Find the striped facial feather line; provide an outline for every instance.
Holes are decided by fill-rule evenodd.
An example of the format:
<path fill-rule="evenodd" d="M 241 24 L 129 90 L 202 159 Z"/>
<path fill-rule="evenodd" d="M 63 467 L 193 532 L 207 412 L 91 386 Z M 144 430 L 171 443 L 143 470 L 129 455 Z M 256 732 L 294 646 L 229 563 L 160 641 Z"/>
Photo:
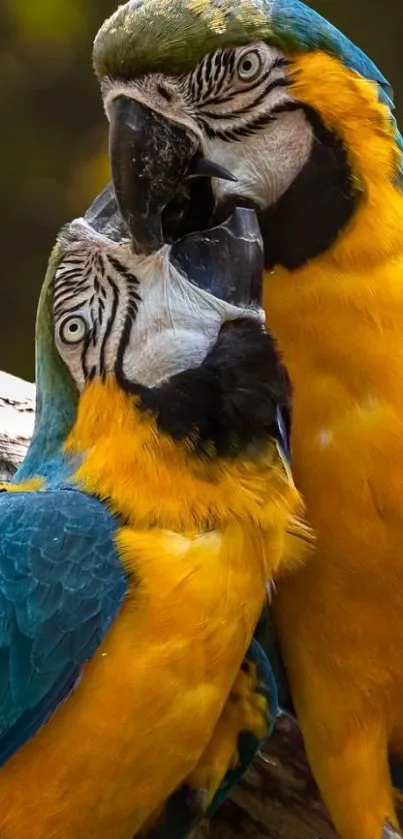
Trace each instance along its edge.
<path fill-rule="evenodd" d="M 242 117 L 251 112 L 259 105 L 263 102 L 266 97 L 276 88 L 284 87 L 285 88 L 289 86 L 289 81 L 285 78 L 280 78 L 273 81 L 271 81 L 255 99 L 243 108 L 239 108 L 229 113 L 212 113 L 203 110 L 203 119 L 207 118 L 225 120 L 225 119 L 230 120 L 238 117 Z M 216 103 L 222 105 L 222 101 Z M 230 97 L 228 97 L 226 101 L 229 101 Z M 268 77 L 269 73 L 265 75 Z"/>
<path fill-rule="evenodd" d="M 240 125 L 231 129 L 223 129 L 213 128 L 206 123 L 203 123 L 203 129 L 208 139 L 212 140 L 217 139 L 225 141 L 225 142 L 238 141 L 251 136 L 267 126 L 270 123 L 274 121 L 275 117 L 270 113 L 253 119 L 246 124 Z"/>
<path fill-rule="evenodd" d="M 106 372 L 105 355 L 107 343 L 112 331 L 117 315 L 119 304 L 119 289 L 109 275 L 106 279 L 112 291 L 112 305 L 102 340 L 99 359 L 99 368 L 101 376 L 105 376 Z M 96 373 L 96 368 L 89 371 L 83 366 L 84 374 L 86 378 L 93 379 Z"/>
<path fill-rule="evenodd" d="M 188 94 L 191 101 L 197 102 L 201 105 L 208 103 L 210 97 L 214 97 L 214 93 L 225 85 L 229 86 L 234 78 L 236 59 L 236 52 L 233 48 L 232 50 L 219 50 L 214 53 L 208 54 L 193 72 L 186 76 L 185 80 L 187 84 Z"/>
<path fill-rule="evenodd" d="M 268 98 L 274 91 L 282 88 L 286 90 L 290 84 L 289 80 L 285 75 L 273 76 L 276 71 L 280 71 L 289 65 L 290 61 L 284 56 L 275 56 L 268 67 L 255 79 L 241 87 L 236 84 L 237 53 L 235 49 L 217 51 L 206 56 L 194 71 L 182 80 L 186 81 L 185 90 L 185 98 L 193 113 L 196 122 L 209 139 L 217 138 L 226 141 L 236 141 L 251 135 L 265 127 L 276 118 L 275 111 Z M 232 102 L 235 106 L 233 110 L 226 109 Z M 284 101 L 290 101 L 288 96 Z"/>
<path fill-rule="evenodd" d="M 215 66 L 213 61 L 208 61 L 218 54 L 208 55 L 194 72 L 185 77 L 187 82 L 187 93 L 191 101 L 201 107 L 213 104 L 221 105 L 231 101 L 241 94 L 249 93 L 264 84 L 274 71 L 290 66 L 291 61 L 284 56 L 276 57 L 264 73 L 255 80 L 251 82 L 242 89 L 238 88 L 232 88 L 235 76 L 236 62 L 236 51 L 232 50 L 232 60 L 218 62 L 218 71 L 215 72 Z M 222 96 L 226 89 L 228 89 L 228 96 Z M 199 74 L 200 67 L 204 67 L 203 73 Z M 219 51 L 222 56 L 227 51 Z M 209 76 L 208 67 L 212 67 Z"/>
<path fill-rule="evenodd" d="M 185 127 L 210 141 L 215 138 L 229 142 L 247 137 L 264 130 L 276 117 L 275 106 L 293 100 L 289 90 L 291 82 L 285 70 L 293 61 L 278 49 L 260 42 L 249 47 L 220 49 L 206 55 L 192 72 L 175 76 L 153 73 L 145 74 L 129 80 L 118 77 L 105 77 L 102 81 L 102 91 L 106 113 L 110 116 L 110 105 L 119 95 L 136 100 L 157 113 Z M 252 62 L 250 78 L 245 72 L 248 63 Z M 257 72 L 252 72 L 255 63 Z"/>
<path fill-rule="evenodd" d="M 110 349 L 116 358 L 118 352 L 119 342 L 137 317 L 138 305 L 141 300 L 138 290 L 139 283 L 135 276 L 116 256 L 106 253 L 100 253 L 98 249 L 87 248 L 66 257 L 60 265 L 55 277 L 53 289 L 53 312 L 56 342 L 66 362 L 74 367 L 74 372 L 82 384 L 98 375 L 104 377 L 107 371 L 107 355 L 109 343 L 112 339 L 113 345 Z M 84 333 L 82 339 L 74 342 L 74 333 L 68 336 L 68 324 L 73 325 L 77 333 L 81 322 Z M 81 370 L 77 370 L 78 358 Z"/>

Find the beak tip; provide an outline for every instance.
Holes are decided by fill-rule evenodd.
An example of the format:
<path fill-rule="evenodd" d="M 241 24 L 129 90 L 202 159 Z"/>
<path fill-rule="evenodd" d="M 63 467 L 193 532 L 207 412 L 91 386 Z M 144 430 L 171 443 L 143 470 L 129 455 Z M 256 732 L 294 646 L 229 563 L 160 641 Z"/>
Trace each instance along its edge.
<path fill-rule="evenodd" d="M 186 177 L 188 179 L 200 177 L 205 177 L 234 182 L 238 182 L 238 178 L 231 172 L 223 166 L 208 158 L 200 154 L 196 154 L 191 162 L 187 172 Z"/>

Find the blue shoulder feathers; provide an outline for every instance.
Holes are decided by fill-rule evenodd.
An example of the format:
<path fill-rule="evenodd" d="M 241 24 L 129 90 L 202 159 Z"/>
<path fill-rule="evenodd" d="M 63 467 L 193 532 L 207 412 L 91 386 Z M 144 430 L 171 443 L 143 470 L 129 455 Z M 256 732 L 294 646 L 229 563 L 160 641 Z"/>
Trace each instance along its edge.
<path fill-rule="evenodd" d="M 81 666 L 93 656 L 116 616 L 124 599 L 127 581 L 115 550 L 114 536 L 119 524 L 96 499 L 75 490 L 61 489 L 56 491 L 0 493 L 0 766 L 50 717 L 79 679 Z"/>

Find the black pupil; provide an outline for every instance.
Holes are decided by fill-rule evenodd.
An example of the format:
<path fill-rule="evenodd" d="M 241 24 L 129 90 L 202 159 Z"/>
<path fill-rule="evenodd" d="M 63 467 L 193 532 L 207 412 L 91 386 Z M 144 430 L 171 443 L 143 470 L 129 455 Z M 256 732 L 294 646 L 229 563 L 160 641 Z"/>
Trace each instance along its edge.
<path fill-rule="evenodd" d="M 71 333 L 75 333 L 77 332 L 79 328 L 79 324 L 75 321 L 76 322 L 71 323 L 69 328 Z"/>

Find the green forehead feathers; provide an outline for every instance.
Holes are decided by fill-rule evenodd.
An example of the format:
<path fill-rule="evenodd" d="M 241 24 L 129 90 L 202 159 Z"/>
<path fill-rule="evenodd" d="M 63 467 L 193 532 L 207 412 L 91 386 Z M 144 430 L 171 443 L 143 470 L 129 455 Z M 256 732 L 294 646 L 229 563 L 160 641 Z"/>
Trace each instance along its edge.
<path fill-rule="evenodd" d="M 237 2 L 202 0 L 133 0 L 120 8 L 102 27 L 95 40 L 94 49 L 94 66 L 98 76 L 115 75 L 126 77 L 149 72 L 161 71 L 172 75 L 190 71 L 209 52 L 225 46 L 238 46 L 255 41 L 266 40 L 272 36 L 269 11 L 271 3 L 254 0 L 241 0 Z"/>
<path fill-rule="evenodd" d="M 95 70 L 99 77 L 108 76 L 132 78 L 145 73 L 160 72 L 173 75 L 191 71 L 206 54 L 220 48 L 239 46 L 264 41 L 289 52 L 320 50 L 336 57 L 348 67 L 379 85 L 381 97 L 392 108 L 392 91 L 387 81 L 376 66 L 366 55 L 331 24 L 301 0 L 130 0 L 114 13 L 102 26 L 95 40 L 93 57 Z"/>

